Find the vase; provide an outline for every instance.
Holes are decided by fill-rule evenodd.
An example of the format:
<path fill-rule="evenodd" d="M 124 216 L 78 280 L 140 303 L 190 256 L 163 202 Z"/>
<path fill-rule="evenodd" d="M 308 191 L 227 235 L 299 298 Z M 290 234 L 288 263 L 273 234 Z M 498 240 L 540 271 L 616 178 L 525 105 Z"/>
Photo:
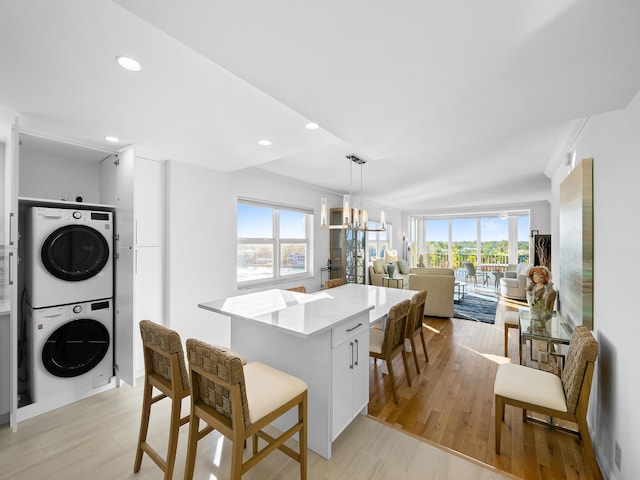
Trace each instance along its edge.
<path fill-rule="evenodd" d="M 396 267 L 392 264 L 388 264 L 387 267 L 387 273 L 389 278 L 394 278 L 395 268 Z"/>

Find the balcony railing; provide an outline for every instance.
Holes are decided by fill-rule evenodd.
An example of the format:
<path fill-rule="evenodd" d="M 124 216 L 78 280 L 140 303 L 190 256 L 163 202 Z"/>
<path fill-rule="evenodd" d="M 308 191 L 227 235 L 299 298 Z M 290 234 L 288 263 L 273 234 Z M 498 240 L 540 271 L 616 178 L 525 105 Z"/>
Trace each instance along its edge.
<path fill-rule="evenodd" d="M 424 255 L 425 266 L 430 267 L 451 268 L 455 270 L 463 268 L 464 262 L 470 262 L 477 266 L 477 256 L 470 254 L 453 254 L 451 263 L 449 260 L 449 255 L 445 253 L 442 254 L 433 253 Z M 505 265 L 509 263 L 508 255 L 504 254 L 494 254 L 490 255 L 481 255 L 480 264 L 483 265 Z M 529 262 L 529 254 L 523 254 L 519 256 L 518 262 Z"/>

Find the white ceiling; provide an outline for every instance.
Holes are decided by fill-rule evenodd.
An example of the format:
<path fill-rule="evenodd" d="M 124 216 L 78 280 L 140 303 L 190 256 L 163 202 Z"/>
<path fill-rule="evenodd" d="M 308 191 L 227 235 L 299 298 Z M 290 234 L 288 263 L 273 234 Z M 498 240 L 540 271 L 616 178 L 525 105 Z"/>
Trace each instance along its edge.
<path fill-rule="evenodd" d="M 405 210 L 441 209 L 518 203 L 549 199 L 551 181 L 543 172 L 560 161 L 581 118 L 625 107 L 640 88 L 640 1 L 543 0 L 439 1 L 324 0 L 319 2 L 271 0 L 214 1 L 210 0 L 0 0 L 0 111 L 18 114 L 23 130 L 107 150 L 115 148 L 102 139 L 106 134 L 120 137 L 122 145 L 135 144 L 138 155 L 159 160 L 172 159 L 226 171 L 255 166 L 338 192 L 348 191 L 349 153 L 356 153 L 369 161 L 364 169 L 365 198 Z M 125 72 L 113 61 L 116 55 L 132 55 L 144 65 L 140 73 Z M 303 127 L 310 120 L 322 126 L 313 132 Z M 269 148 L 256 144 L 263 137 L 274 142 Z"/>

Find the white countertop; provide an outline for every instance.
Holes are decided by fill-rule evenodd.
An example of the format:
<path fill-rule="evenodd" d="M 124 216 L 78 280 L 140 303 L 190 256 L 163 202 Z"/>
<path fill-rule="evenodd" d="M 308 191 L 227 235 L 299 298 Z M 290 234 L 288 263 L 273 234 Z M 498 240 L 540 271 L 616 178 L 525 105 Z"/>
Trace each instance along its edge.
<path fill-rule="evenodd" d="M 368 311 L 370 324 L 384 319 L 392 305 L 402 300 L 410 298 L 417 292 L 366 285 L 348 284 L 313 294 L 307 294 L 276 289 L 207 302 L 199 304 L 200 308 L 226 315 L 255 321 L 281 329 L 292 335 L 304 338 L 329 330 L 340 323 Z"/>

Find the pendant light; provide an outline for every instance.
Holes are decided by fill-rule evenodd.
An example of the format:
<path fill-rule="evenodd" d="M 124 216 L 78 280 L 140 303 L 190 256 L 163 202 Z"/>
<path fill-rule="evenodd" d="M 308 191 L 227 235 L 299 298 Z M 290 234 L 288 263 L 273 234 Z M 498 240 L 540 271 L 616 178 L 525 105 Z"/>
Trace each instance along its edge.
<path fill-rule="evenodd" d="M 367 161 L 353 154 L 345 156 L 350 162 L 350 175 L 349 194 L 343 196 L 342 214 L 342 224 L 338 225 L 329 225 L 327 220 L 328 216 L 327 197 L 321 198 L 321 212 L 320 227 L 332 229 L 348 229 L 364 231 L 386 231 L 386 221 L 384 209 L 380 212 L 380 228 L 373 229 L 368 227 L 368 212 L 364 209 L 363 202 L 363 176 L 362 167 Z M 360 166 L 360 204 L 359 208 L 353 207 L 352 198 L 352 169 L 354 163 Z"/>

